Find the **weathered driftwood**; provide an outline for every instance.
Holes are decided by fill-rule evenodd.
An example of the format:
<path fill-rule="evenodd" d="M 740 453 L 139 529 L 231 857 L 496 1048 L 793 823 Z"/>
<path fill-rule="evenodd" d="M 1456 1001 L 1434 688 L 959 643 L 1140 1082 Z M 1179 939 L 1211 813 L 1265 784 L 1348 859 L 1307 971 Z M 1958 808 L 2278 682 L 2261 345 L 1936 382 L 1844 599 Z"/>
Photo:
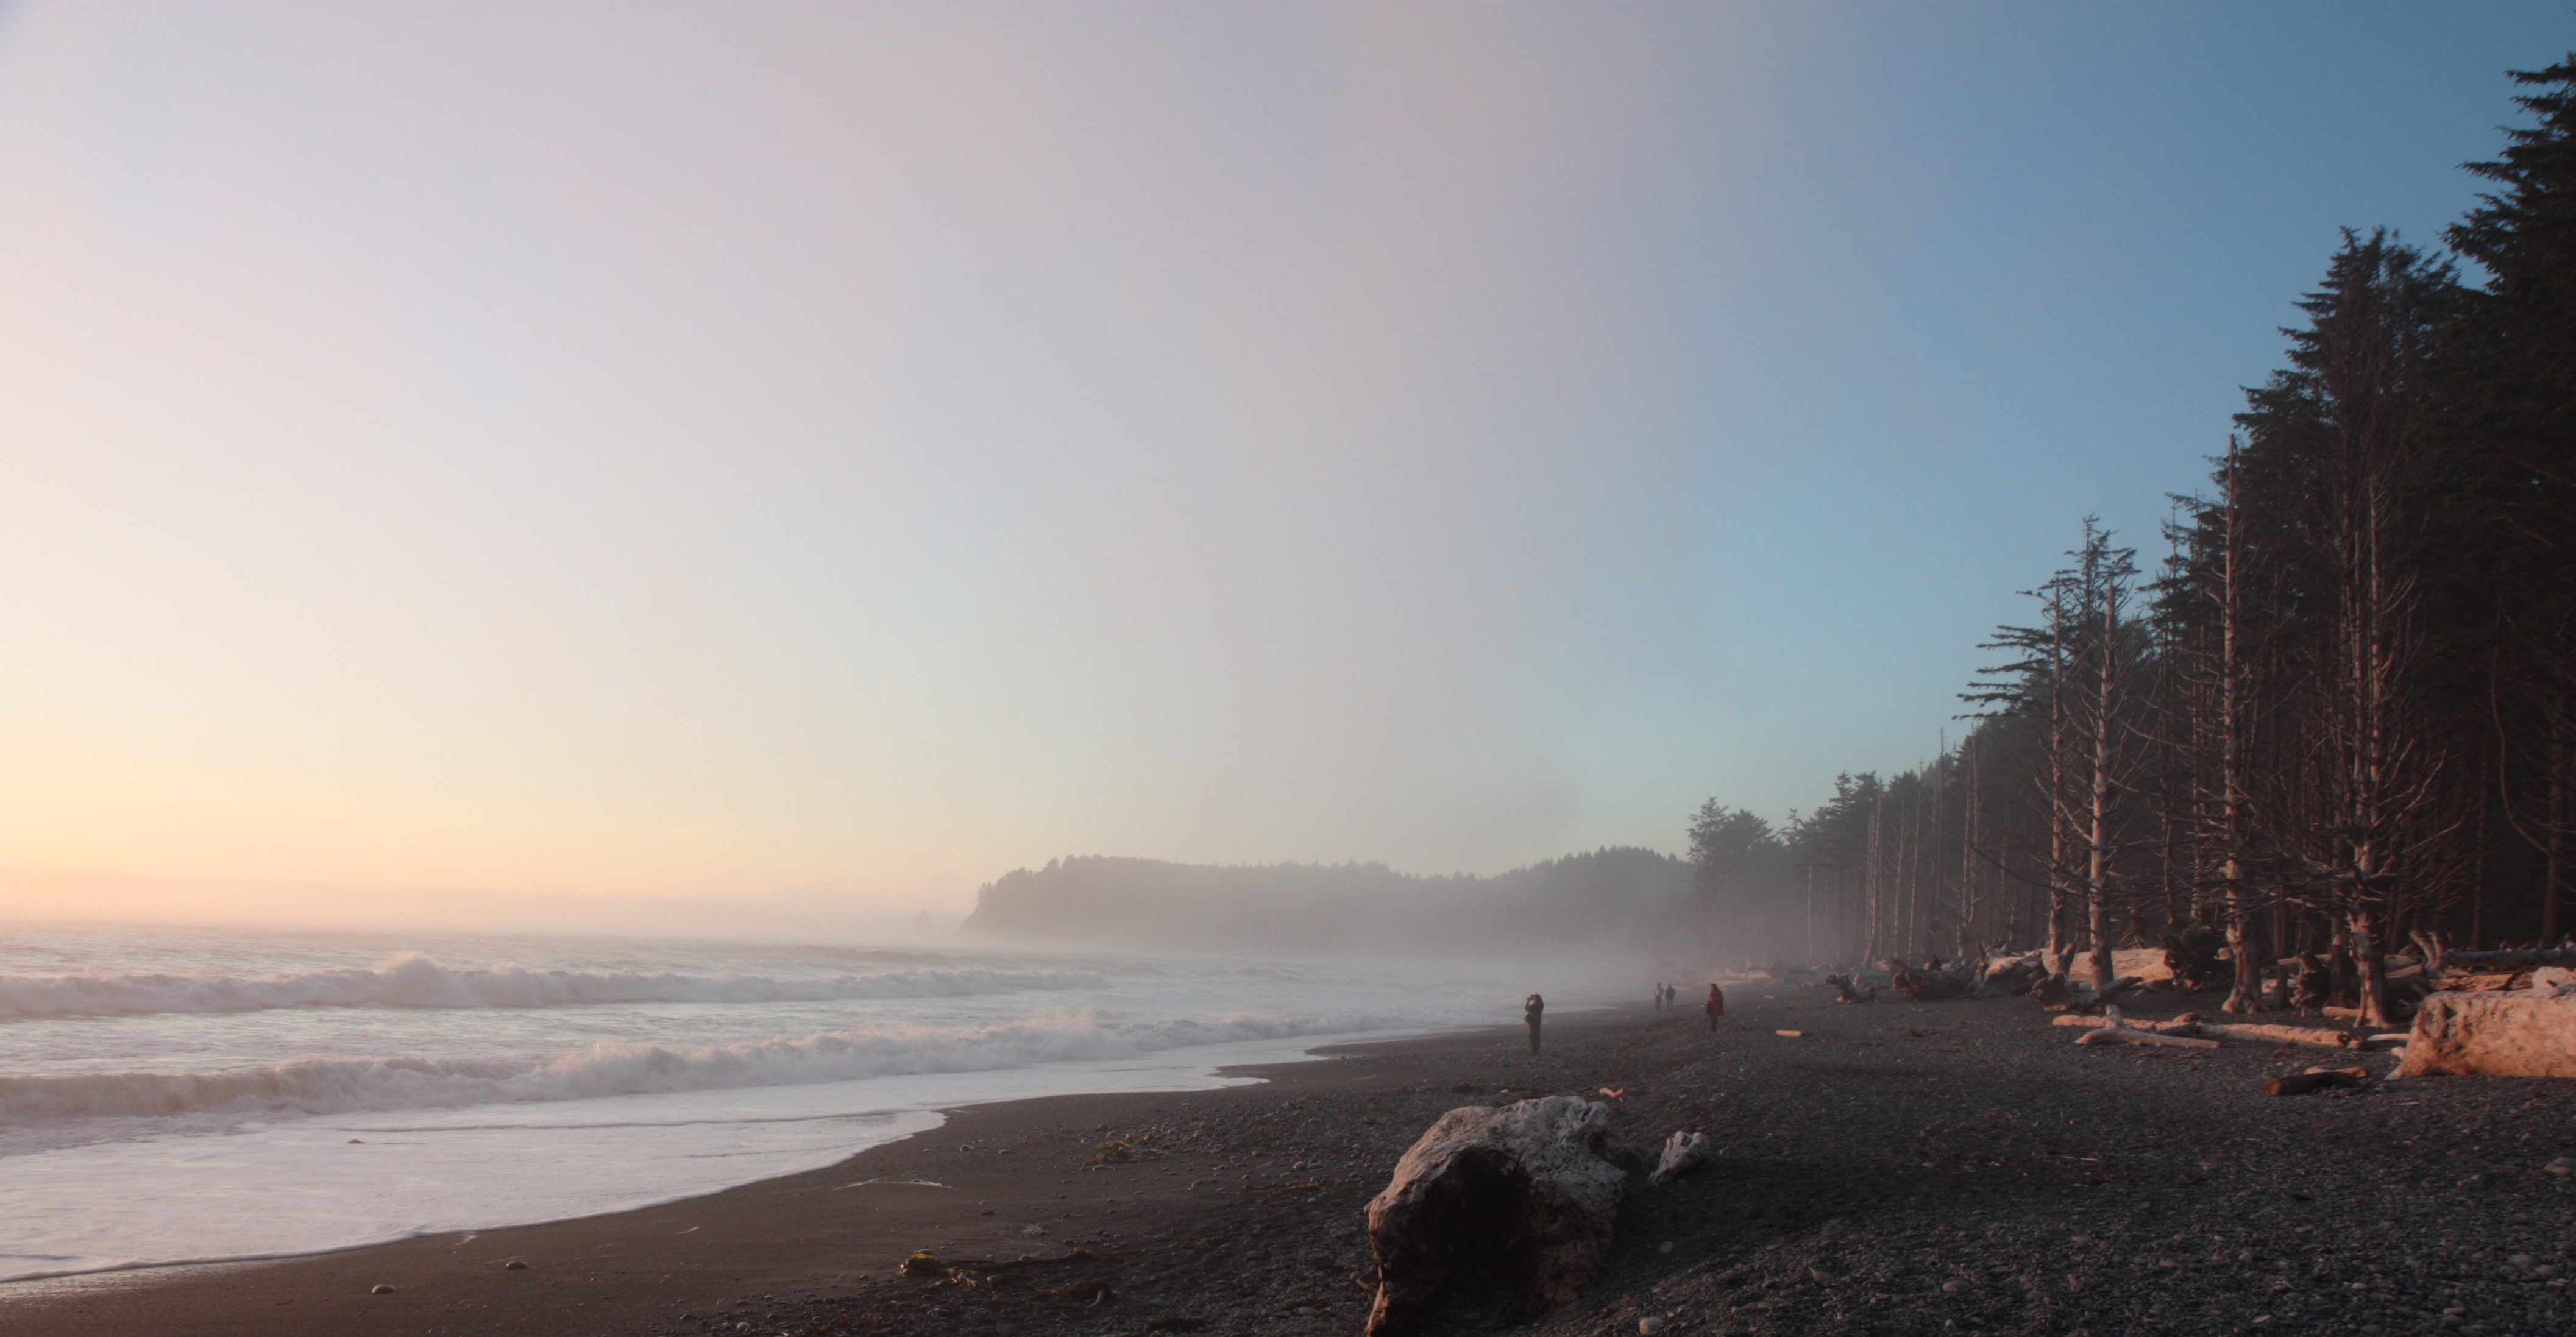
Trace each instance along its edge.
<path fill-rule="evenodd" d="M 1693 1131 L 1675 1131 L 1662 1147 L 1657 1164 L 1649 1177 L 1650 1184 L 1661 1185 L 1692 1170 L 1715 1161 L 1717 1148 L 1704 1134 Z"/>
<path fill-rule="evenodd" d="M 1988 960 L 1981 967 L 1974 991 L 1979 997 L 2018 996 L 2027 993 L 2036 984 L 2047 976 L 2047 967 L 2037 952 L 2020 956 Z"/>
<path fill-rule="evenodd" d="M 2359 1039 L 2351 1032 L 2331 1029 L 2255 1023 L 2212 1023 L 2188 1017 L 2165 1022 L 2136 1025 L 2132 1028 L 2158 1033 L 2257 1043 L 2289 1043 L 2336 1049 L 2354 1048 Z M 2053 1019 L 2053 1025 L 2068 1027 L 2101 1027 L 2106 1024 L 2103 1018 L 2063 1014 Z"/>
<path fill-rule="evenodd" d="M 2529 970 L 2540 966 L 2561 966 L 2576 967 L 2576 949 L 2533 949 L 2502 951 L 2449 951 L 2444 956 L 2445 967 L 2480 972 Z"/>
<path fill-rule="evenodd" d="M 1481 1277 L 1517 1282 L 1533 1315 L 1542 1316 L 1564 1307 L 1596 1275 L 1607 1255 L 1628 1172 L 1607 1155 L 1608 1105 L 1559 1095 L 1500 1107 L 1467 1107 L 1446 1112 L 1400 1159 L 1390 1184 L 1369 1203 L 1366 1214 L 1381 1281 L 1367 1327 L 1370 1337 L 1399 1337 L 1428 1328 L 1449 1291 Z"/>
<path fill-rule="evenodd" d="M 2358 1086 L 2367 1084 L 2371 1076 L 2367 1068 L 2354 1067 L 2341 1069 L 2310 1068 L 2303 1073 L 2275 1078 L 2265 1083 L 2265 1094 L 2276 1096 L 2296 1095 L 2335 1086 Z"/>
<path fill-rule="evenodd" d="M 1891 986 L 1898 997 L 1910 1001 L 1948 1001 L 1968 996 L 1973 981 L 1966 971 L 1935 966 L 1917 969 L 1890 960 Z"/>
<path fill-rule="evenodd" d="M 2146 982 L 2142 977 L 2130 975 L 2117 978 L 2107 988 L 2098 991 L 2053 977 L 2043 979 L 2029 991 L 2029 996 L 2049 1011 L 2098 1012 L 2116 1003 L 2123 995 L 2140 987 Z"/>
<path fill-rule="evenodd" d="M 2137 1029 L 2124 1025 L 2118 1008 L 2106 1008 L 2103 1025 L 2078 1038 L 2077 1045 L 2085 1046 L 2119 1043 L 2146 1046 L 2206 1049 L 2215 1049 L 2221 1046 L 2217 1040 L 2162 1033 L 2152 1029 Z"/>
<path fill-rule="evenodd" d="M 1852 975 L 1828 975 L 1824 982 L 1835 987 L 1837 991 L 1837 1001 L 1843 1003 L 1866 1003 L 1874 1001 L 1876 985 L 1858 985 Z"/>
<path fill-rule="evenodd" d="M 2216 987 L 2230 970 L 2220 955 L 2226 939 L 2216 928 L 2190 921 L 2179 931 L 2168 931 L 2163 942 L 2164 964 L 2172 979 L 2185 990 L 2198 992 Z"/>
<path fill-rule="evenodd" d="M 2512 992 L 2436 993 L 2424 1000 L 2409 1035 L 2399 1076 L 2468 1075 L 2576 1077 L 2576 997 L 2559 996 L 2558 991 L 2525 990 Z M 2470 954 L 2452 953 L 2454 961 Z"/>
<path fill-rule="evenodd" d="M 2232 1023 L 2223 1025 L 2203 1025 L 2202 1032 L 2224 1038 L 2255 1042 L 2285 1043 L 2340 1049 L 2356 1047 L 2360 1038 L 2350 1030 L 2253 1023 Z"/>

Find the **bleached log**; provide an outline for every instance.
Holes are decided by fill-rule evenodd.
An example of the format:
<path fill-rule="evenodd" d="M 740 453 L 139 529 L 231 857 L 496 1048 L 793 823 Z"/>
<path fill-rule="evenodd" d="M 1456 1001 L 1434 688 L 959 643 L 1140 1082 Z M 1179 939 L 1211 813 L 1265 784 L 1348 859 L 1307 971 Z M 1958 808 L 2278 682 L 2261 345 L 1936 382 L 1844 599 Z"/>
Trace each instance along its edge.
<path fill-rule="evenodd" d="M 2576 997 L 2558 997 L 2554 991 L 2527 990 L 2514 992 L 2438 993 L 2429 997 L 2418 1012 L 2406 1049 L 2401 1075 L 2480 1075 L 2576 1078 Z"/>
<path fill-rule="evenodd" d="M 2177 1020 L 2132 1027 L 2161 1034 L 2188 1036 L 2253 1043 L 2289 1043 L 2346 1050 L 2357 1043 L 2351 1032 L 2318 1028 L 2256 1023 L 2217 1023 Z M 2052 1025 L 2063 1027 L 2103 1028 L 2107 1023 L 2105 1018 L 2062 1014 L 2052 1019 Z M 2389 1037 L 2373 1036 L 2375 1042 Z M 2399 1035 L 2394 1038 L 2401 1041 L 2406 1037 Z"/>
<path fill-rule="evenodd" d="M 2321 1028 L 2254 1023 L 2232 1023 L 2223 1025 L 2202 1025 L 2202 1033 L 2249 1042 L 2289 1043 L 2317 1047 L 2344 1049 L 2354 1047 L 2355 1039 L 2351 1032 Z"/>
<path fill-rule="evenodd" d="M 2107 1026 L 2091 1031 L 2077 1039 L 2079 1045 L 2088 1046 L 2118 1043 L 2146 1046 L 2200 1049 L 2217 1049 L 2222 1045 L 2216 1040 L 2162 1034 L 2118 1026 Z"/>
<path fill-rule="evenodd" d="M 2063 1014 L 2052 1018 L 2053 1026 L 2100 1029 L 2113 1026 L 2118 1026 L 2137 1031 L 2171 1035 L 2199 1036 L 2205 1027 L 2196 1020 L 2175 1019 L 2161 1022 L 2132 1023 L 2123 1018 L 2117 1019 L 2107 1016 L 2094 1016 Z"/>
<path fill-rule="evenodd" d="M 2500 951 L 2450 951 L 2443 956 L 2446 967 L 2485 972 L 2526 970 L 2542 966 L 2576 966 L 2576 949 L 2561 948 Z"/>
<path fill-rule="evenodd" d="M 2116 1007 L 2107 1008 L 2103 1025 L 2078 1038 L 2077 1045 L 2082 1046 L 2122 1043 L 2145 1046 L 2202 1049 L 2215 1049 L 2221 1047 L 2218 1041 L 2132 1028 L 2124 1025 Z"/>

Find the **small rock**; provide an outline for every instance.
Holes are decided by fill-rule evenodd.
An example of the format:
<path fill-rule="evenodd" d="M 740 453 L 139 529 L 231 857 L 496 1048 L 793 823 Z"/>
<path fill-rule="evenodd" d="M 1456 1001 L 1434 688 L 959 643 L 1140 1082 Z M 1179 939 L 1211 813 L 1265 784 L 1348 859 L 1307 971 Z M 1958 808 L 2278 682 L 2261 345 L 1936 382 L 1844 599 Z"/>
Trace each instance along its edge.
<path fill-rule="evenodd" d="M 1943 1283 L 1941 1289 L 1944 1293 L 1955 1294 L 1965 1291 L 1969 1288 L 1969 1284 L 1961 1280 L 1953 1279 Z"/>
<path fill-rule="evenodd" d="M 2562 1156 L 2549 1161 L 2545 1167 L 2546 1172 L 2562 1176 L 2576 1176 L 2576 1157 Z"/>
<path fill-rule="evenodd" d="M 1650 1337 L 1667 1326 L 1667 1320 L 1661 1317 L 1653 1316 L 1648 1316 L 1640 1319 L 1638 1323 L 1639 1332 Z"/>
<path fill-rule="evenodd" d="M 2533 1256 L 2526 1253 L 2518 1253 L 2508 1257 L 2507 1262 L 2516 1267 L 2529 1267 L 2534 1261 Z"/>
<path fill-rule="evenodd" d="M 2046 1297 L 2044 1291 L 2034 1289 L 2027 1292 L 2025 1297 L 2026 1302 L 2037 1304 L 2045 1301 Z"/>
<path fill-rule="evenodd" d="M 371 1287 L 370 1293 L 379 1295 L 395 1293 L 396 1289 L 392 1284 L 379 1283 Z"/>
<path fill-rule="evenodd" d="M 1778 1037 L 1789 1038 L 1803 1038 L 1804 1034 L 1803 1030 L 1789 1029 L 1779 1029 L 1774 1032 Z"/>
<path fill-rule="evenodd" d="M 526 1270 L 528 1265 L 525 1261 L 517 1259 L 507 1260 L 503 1265 L 505 1270 Z"/>
<path fill-rule="evenodd" d="M 1670 1241 L 1664 1241 L 1658 1247 L 1658 1252 L 1662 1254 L 1669 1254 L 1673 1252 L 1675 1247 L 1674 1243 Z"/>

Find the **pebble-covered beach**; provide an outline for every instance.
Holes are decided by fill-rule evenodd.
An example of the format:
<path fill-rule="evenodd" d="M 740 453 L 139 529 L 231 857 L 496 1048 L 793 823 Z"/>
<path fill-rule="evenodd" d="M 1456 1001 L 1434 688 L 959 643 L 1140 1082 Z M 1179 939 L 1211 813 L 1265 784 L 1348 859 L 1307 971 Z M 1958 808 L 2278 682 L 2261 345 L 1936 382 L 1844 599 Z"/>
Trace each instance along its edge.
<path fill-rule="evenodd" d="M 2215 1050 L 2084 1047 L 2028 1000 L 1840 1005 L 1820 986 L 1739 985 L 1717 1034 L 1692 1011 L 1612 1010 L 1551 1019 L 1546 1056 L 1531 1061 L 1516 1030 L 1369 1046 L 1267 1071 L 1267 1083 L 1193 1094 L 1073 1097 L 964 1109 L 939 1131 L 867 1152 L 837 1167 L 652 1210 L 293 1260 L 0 1296 L 0 1321 L 31 1337 L 104 1331 L 310 1333 L 734 1334 L 1359 1333 L 1372 1295 L 1364 1207 L 1405 1147 L 1444 1109 L 1559 1092 L 1613 1097 L 1613 1133 L 1644 1149 L 1678 1129 L 1704 1131 L 1724 1148 L 1716 1164 L 1664 1187 L 1631 1189 L 1609 1266 L 1574 1307 L 1533 1323 L 1506 1291 L 1461 1294 L 1441 1320 L 1450 1332 L 1607 1333 L 2559 1333 L 2575 1331 L 2576 1180 L 2549 1165 L 2576 1152 L 2576 1106 L 2562 1080 L 2419 1078 L 2281 1098 L 2261 1094 L 2266 1078 L 2344 1059 L 2320 1049 L 2229 1043 Z M 2211 1008 L 2217 998 L 2165 995 L 2131 1011 L 2143 1019 Z"/>

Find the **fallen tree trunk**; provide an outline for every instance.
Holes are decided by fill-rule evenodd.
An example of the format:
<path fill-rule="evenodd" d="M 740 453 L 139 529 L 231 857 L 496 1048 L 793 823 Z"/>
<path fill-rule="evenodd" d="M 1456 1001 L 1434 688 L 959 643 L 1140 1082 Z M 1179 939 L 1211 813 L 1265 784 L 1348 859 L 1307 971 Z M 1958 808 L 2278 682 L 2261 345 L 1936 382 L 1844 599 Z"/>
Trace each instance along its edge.
<path fill-rule="evenodd" d="M 2535 991 L 2472 993 L 2438 993 L 2428 997 L 2416 1016 L 2399 1076 L 2470 1075 L 2576 1077 L 2576 998 Z"/>
<path fill-rule="evenodd" d="M 2502 951 L 2450 951 L 2443 956 L 2445 966 L 2451 968 L 2465 968 L 2476 971 L 2520 971 L 2542 966 L 2576 966 L 2576 949 L 2533 949 Z"/>
<path fill-rule="evenodd" d="M 2219 1041 L 2132 1028 L 2124 1025 L 2116 1006 L 2107 1009 L 2101 1026 L 2078 1038 L 2077 1045 L 2084 1046 L 2118 1043 L 2146 1046 L 2209 1049 L 2220 1048 Z"/>
<path fill-rule="evenodd" d="M 2255 1023 L 2210 1023 L 2188 1018 L 2178 1018 L 2172 1021 L 2148 1024 L 2133 1028 L 2161 1034 L 2195 1036 L 2252 1043 L 2288 1043 L 2339 1049 L 2354 1048 L 2361 1040 L 2351 1032 L 2321 1028 Z M 2065 1027 L 2102 1027 L 2107 1024 L 2104 1018 L 2060 1014 L 2051 1021 L 2053 1025 Z"/>

